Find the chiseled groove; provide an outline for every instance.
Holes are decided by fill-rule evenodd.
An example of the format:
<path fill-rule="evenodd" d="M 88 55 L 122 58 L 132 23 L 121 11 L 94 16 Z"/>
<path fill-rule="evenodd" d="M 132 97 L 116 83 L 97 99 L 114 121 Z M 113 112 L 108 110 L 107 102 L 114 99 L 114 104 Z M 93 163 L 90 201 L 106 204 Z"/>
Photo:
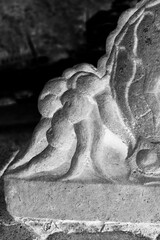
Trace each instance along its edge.
<path fill-rule="evenodd" d="M 123 38 L 123 37 L 128 29 L 128 27 L 132 24 L 139 18 L 142 16 L 143 16 L 143 14 L 145 10 L 146 9 L 142 7 L 141 9 L 137 9 L 134 13 L 128 20 L 122 28 L 118 35 L 117 35 L 115 39 L 114 44 L 117 45 L 120 43 Z"/>
<path fill-rule="evenodd" d="M 152 12 L 150 11 L 146 11 L 148 12 L 145 12 L 143 16 L 141 16 L 139 20 L 135 26 L 134 31 L 134 39 L 135 41 L 134 48 L 133 52 L 136 57 L 137 55 L 137 48 L 138 44 L 137 31 L 139 25 L 144 18 L 145 16 L 150 14 L 150 15 L 154 16 Z"/>
<path fill-rule="evenodd" d="M 141 6 L 140 4 L 142 3 L 138 3 L 136 7 L 130 10 L 131 11 L 133 11 L 135 9 L 134 13 L 129 17 L 127 21 L 124 25 L 125 26 L 117 26 L 118 30 L 120 27 L 120 30 L 116 32 L 116 30 L 114 34 L 112 32 L 110 36 L 113 35 L 112 37 L 114 38 L 113 43 L 111 46 L 112 46 L 112 50 L 109 54 L 109 56 L 107 62 L 108 64 L 111 60 L 109 59 L 112 58 L 114 53 L 114 46 L 117 46 L 123 38 L 129 26 L 130 25 L 134 23 L 138 18 L 142 16 L 145 10 L 146 6 L 147 3 L 145 1 Z M 107 48 L 109 44 L 110 46 L 110 42 L 107 42 L 106 48 Z M 123 14 L 120 18 L 124 17 Z M 130 14 L 126 12 L 126 15 Z M 149 2 L 151 0 L 147 1 Z M 123 24 L 122 22 L 121 25 Z M 109 37 L 108 38 L 109 40 Z M 112 65 L 113 67 L 113 64 Z"/>
<path fill-rule="evenodd" d="M 145 9 L 143 9 L 143 5 L 140 10 L 138 9 L 136 9 L 133 15 L 131 15 L 127 22 L 126 22 L 124 26 L 123 25 L 119 32 L 115 33 L 116 36 L 113 36 L 114 40 L 112 45 L 112 49 L 109 55 L 106 65 L 108 65 L 111 67 L 107 70 L 111 70 L 107 72 L 110 74 L 111 73 L 114 65 L 114 61 L 115 57 L 114 59 L 115 51 L 117 54 L 117 49 L 119 45 L 120 41 L 121 42 L 127 31 L 129 26 L 137 20 L 137 18 L 138 18 L 143 14 Z M 136 15 L 138 16 L 135 16 Z M 109 46 L 109 43 L 108 44 Z"/>
<path fill-rule="evenodd" d="M 139 14 L 138 11 L 135 11 L 135 12 L 128 20 L 122 28 L 118 35 L 115 38 L 114 44 L 116 49 L 115 54 L 116 55 L 115 58 L 117 61 L 117 53 L 120 48 L 119 46 L 118 46 L 120 42 L 121 42 L 127 31 L 129 26 L 130 26 L 130 22 L 132 22 L 132 23 L 136 21 L 138 17 L 142 15 L 143 14 L 145 9 L 144 10 L 142 5 L 142 9 L 139 10 Z M 131 78 L 131 79 L 127 85 L 128 85 L 126 90 L 125 97 L 128 101 L 128 98 L 129 87 L 131 84 L 133 80 L 136 70 L 136 64 L 134 64 L 134 68 L 133 75 Z M 131 110 L 129 106 L 128 102 L 127 100 L 126 103 L 128 110 L 130 113 L 133 119 L 133 116 Z M 112 70 L 114 66 L 116 69 L 117 65 L 116 67 L 113 63 L 112 66 Z M 136 14 L 137 14 L 139 15 L 135 17 Z M 141 18 L 143 19 L 143 15 Z"/>
<path fill-rule="evenodd" d="M 133 60 L 133 71 L 132 76 L 131 76 L 129 81 L 128 82 L 127 81 L 125 94 L 126 104 L 132 118 L 132 123 L 134 126 L 134 118 L 128 102 L 128 98 L 129 90 L 135 76 L 136 70 L 136 62 L 137 61 Z"/>
<path fill-rule="evenodd" d="M 138 120 L 145 117 L 146 116 L 150 113 L 152 112 L 150 108 L 149 110 L 146 110 L 148 111 L 142 114 L 137 118 L 136 119 Z"/>
<path fill-rule="evenodd" d="M 133 145 L 134 146 L 136 142 L 135 137 L 130 129 L 130 128 L 127 123 L 127 122 L 124 121 L 124 117 L 122 112 L 118 106 L 116 110 L 115 110 L 117 114 L 119 117 L 120 120 L 121 118 L 121 123 L 129 137 L 130 137 L 131 141 L 131 142 Z M 118 46 L 115 46 L 116 50 L 115 52 L 115 56 L 116 62 L 115 60 L 113 66 L 116 70 L 117 66 L 117 60 Z M 113 98 L 115 99 L 114 95 L 115 96 L 116 96 L 115 91 L 113 88 L 113 92 L 112 95 L 113 93 Z M 114 70 L 114 74 L 113 79 L 115 76 L 115 72 Z M 129 111 L 130 113 L 130 109 L 129 107 Z"/>
<path fill-rule="evenodd" d="M 130 140 L 133 146 L 136 144 L 135 136 L 134 136 L 127 123 L 125 121 L 124 123 L 124 118 L 122 112 L 117 105 L 116 103 L 115 105 L 115 110 L 119 120 L 121 124 L 124 128 L 126 132 L 126 134 L 128 134 Z M 125 142 L 124 139 L 121 141 Z M 114 129 L 111 130 L 114 132 Z"/>
<path fill-rule="evenodd" d="M 138 62 L 142 59 L 136 59 L 137 57 L 137 49 L 138 45 L 137 30 L 139 25 L 143 19 L 145 15 L 149 14 L 148 13 L 153 15 L 153 13 L 149 12 L 145 12 L 144 15 L 139 18 L 139 20 L 135 26 L 134 31 L 134 43 L 133 54 L 135 58 L 133 60 L 132 58 L 133 64 L 133 73 L 130 79 L 131 80 L 127 82 L 126 90 L 125 95 L 125 97 L 128 109 L 129 109 L 132 116 L 133 116 L 132 113 L 132 112 L 128 103 L 128 96 L 130 87 L 134 79 L 136 72 L 137 67 L 136 69 L 137 64 L 135 63 L 140 63 Z"/>
<path fill-rule="evenodd" d="M 130 85 L 131 85 L 135 75 L 136 71 L 136 63 L 138 63 L 139 59 L 135 59 L 137 58 L 137 48 L 138 44 L 137 31 L 139 25 L 143 19 L 145 15 L 149 14 L 147 13 L 154 14 L 150 12 L 149 11 L 145 13 L 144 14 L 146 7 L 151 6 L 150 1 L 143 3 L 140 9 L 135 10 L 134 14 L 132 15 L 131 16 L 115 37 L 113 45 L 114 46 L 107 61 L 109 64 L 109 61 L 111 61 L 110 66 L 110 71 L 108 72 L 109 76 L 114 67 L 116 70 L 117 65 L 113 60 L 113 54 L 115 54 L 115 58 L 117 61 L 117 53 L 120 48 L 118 45 L 122 40 L 128 29 L 129 25 L 133 24 L 139 17 L 139 20 L 135 26 L 134 31 L 134 41 L 133 56 L 134 54 L 133 61 L 133 74 L 128 83 L 127 86 L 125 95 L 127 107 L 131 115 L 132 116 L 133 116 L 129 105 L 128 102 L 128 96 Z M 130 131 L 126 128 L 126 124 L 124 122 L 124 125 L 127 131 L 130 135 L 132 135 Z M 144 114 L 140 116 L 140 118 L 144 116 L 150 112 L 152 110 L 150 110 Z M 132 139 L 134 139 L 134 136 L 132 136 Z M 158 4 L 160 1 L 160 0 L 158 0 Z M 121 115 L 120 111 L 119 114 Z M 153 4 L 156 5 L 156 4 L 157 3 Z M 112 62 L 111 60 L 112 58 Z M 114 76 L 113 77 L 114 79 Z"/>

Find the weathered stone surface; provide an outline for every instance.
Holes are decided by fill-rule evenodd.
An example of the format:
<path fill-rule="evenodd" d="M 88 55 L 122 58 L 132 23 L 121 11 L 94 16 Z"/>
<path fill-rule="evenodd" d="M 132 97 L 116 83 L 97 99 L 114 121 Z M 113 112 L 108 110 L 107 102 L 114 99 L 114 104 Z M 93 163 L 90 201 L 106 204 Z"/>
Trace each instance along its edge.
<path fill-rule="evenodd" d="M 5 193 L 8 210 L 13 217 L 45 218 L 67 220 L 98 221 L 120 222 L 145 223 L 159 223 L 160 221 L 159 209 L 160 203 L 160 186 L 151 186 L 147 187 L 132 185 L 95 184 L 93 183 L 88 184 L 73 182 L 64 182 L 56 181 L 58 182 L 36 181 L 28 181 L 17 179 L 9 179 L 5 178 Z"/>
<path fill-rule="evenodd" d="M 39 240 L 43 239 L 52 240 L 70 240 L 74 239 L 81 240 L 85 240 L 92 239 L 101 240 L 105 239 L 112 240 L 124 239 L 129 240 L 146 240 L 155 239 L 159 235 L 160 231 L 156 225 L 153 229 L 153 225 L 146 225 L 142 224 L 142 226 L 137 226 L 134 224 L 129 226 L 117 223 L 117 226 L 115 223 L 107 224 L 105 226 L 104 222 L 92 222 L 89 224 L 85 224 L 85 222 L 76 222 L 67 221 L 69 222 L 60 221 L 56 221 L 54 226 L 54 222 L 50 219 L 44 219 L 44 224 L 40 224 L 40 222 L 43 222 L 43 219 L 30 219 L 28 218 L 23 220 L 18 223 L 10 216 L 6 210 L 5 200 L 3 194 L 3 183 L 4 182 L 0 181 L 0 240 L 33 240 L 37 239 Z M 38 231 L 37 232 L 36 236 L 33 232 L 33 229 Z M 38 233 L 41 233 L 38 239 Z M 27 227 L 30 226 L 30 229 Z"/>
<path fill-rule="evenodd" d="M 133 186 L 106 184 L 96 184 L 70 183 L 58 182 L 56 183 L 44 181 L 28 181 L 9 179 L 5 181 L 5 191 L 8 191 L 6 200 L 7 204 L 7 209 L 17 222 L 31 231 L 32 235 L 33 232 L 43 240 L 50 236 L 49 239 L 58 239 L 56 237 L 69 239 L 74 237 L 78 239 L 86 239 L 86 237 L 98 237 L 95 239 L 103 239 L 104 236 L 115 239 L 121 236 L 128 237 L 128 239 L 148 239 L 155 240 L 160 233 L 160 224 L 159 205 L 160 201 L 159 186 L 152 186 L 148 187 L 140 186 Z"/>
<path fill-rule="evenodd" d="M 3 240 L 12 240 L 16 239 L 23 240 L 32 240 L 36 238 L 33 238 L 33 234 L 32 234 L 19 224 L 14 223 L 16 224 L 15 225 L 11 225 L 5 226 L 4 224 L 0 224 L 0 239 Z"/>
<path fill-rule="evenodd" d="M 42 117 L 34 132 L 29 145 L 24 151 L 20 151 L 15 157 L 8 168 L 7 172 L 10 176 L 14 175 L 16 178 L 27 179 L 49 174 L 55 179 L 72 180 L 120 182 L 124 184 L 129 183 L 139 183 L 143 184 L 158 183 L 160 180 L 160 165 L 159 161 L 160 151 L 160 128 L 159 117 L 160 113 L 159 98 L 159 52 L 160 44 L 159 21 L 160 1 L 151 1 L 145 0 L 136 5 L 136 7 L 126 12 L 120 17 L 116 30 L 107 38 L 106 45 L 106 54 L 98 61 L 97 68 L 90 64 L 80 64 L 66 70 L 61 77 L 51 80 L 46 84 L 39 97 L 38 106 L 39 111 Z M 143 51 L 145 46 L 148 51 Z"/>
<path fill-rule="evenodd" d="M 29 231 L 26 227 L 22 226 L 22 224 L 16 222 L 7 211 L 6 206 L 4 194 L 3 187 L 3 181 L 0 177 L 0 239 L 3 240 L 15 240 L 13 239 L 22 240 L 31 240 L 35 239 L 35 234 L 32 229 Z M 3 156 L 1 154 L 1 148 L 0 150 L 0 158 L 1 160 Z M 0 161 L 0 165 L 1 167 L 1 163 Z M 2 136 L 2 133 L 1 134 Z"/>

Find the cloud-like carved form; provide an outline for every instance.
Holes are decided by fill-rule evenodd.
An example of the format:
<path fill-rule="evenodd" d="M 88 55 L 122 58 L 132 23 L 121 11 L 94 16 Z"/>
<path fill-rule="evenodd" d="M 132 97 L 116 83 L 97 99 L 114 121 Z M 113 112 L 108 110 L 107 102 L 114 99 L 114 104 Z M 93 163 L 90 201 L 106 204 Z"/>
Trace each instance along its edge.
<path fill-rule="evenodd" d="M 115 137 L 105 125 L 103 121 L 103 114 L 101 117 L 99 109 L 101 104 L 97 102 L 97 97 L 105 95 L 102 98 L 102 102 L 111 96 L 108 90 L 108 75 L 105 75 L 104 64 L 106 58 L 104 57 L 99 66 L 99 70 L 88 64 L 77 65 L 73 68 L 66 70 L 63 74 L 61 78 L 52 79 L 46 84 L 39 97 L 38 108 L 42 116 L 41 120 L 34 132 L 30 145 L 23 153 L 18 155 L 8 169 L 13 172 L 16 177 L 24 178 L 37 176 L 45 174 L 52 174 L 52 176 L 68 179 L 95 179 L 110 179 L 111 171 L 108 172 L 101 170 L 106 168 L 105 163 L 106 156 L 104 152 L 114 156 L 115 161 L 119 161 L 119 158 L 125 158 L 127 153 L 127 148 L 120 138 L 117 138 L 118 150 L 114 150 L 115 147 L 109 146 L 109 142 L 105 136 L 111 134 Z M 128 175 L 129 169 L 123 166 L 123 168 L 118 175 Z M 100 157 L 102 162 L 97 159 Z M 120 148 L 122 148 L 122 154 L 121 152 Z"/>

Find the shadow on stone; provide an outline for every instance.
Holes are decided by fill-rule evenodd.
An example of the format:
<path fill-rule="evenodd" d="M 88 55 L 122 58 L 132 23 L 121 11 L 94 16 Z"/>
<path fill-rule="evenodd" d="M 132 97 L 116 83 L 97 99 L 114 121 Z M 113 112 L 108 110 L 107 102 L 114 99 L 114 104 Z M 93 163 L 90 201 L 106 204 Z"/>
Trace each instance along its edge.
<path fill-rule="evenodd" d="M 150 240 L 149 238 L 145 238 L 145 237 L 139 235 L 135 235 L 130 233 L 127 233 L 119 231 L 114 231 L 116 232 L 97 233 L 85 233 L 87 232 L 82 233 L 70 234 L 66 235 L 65 233 L 57 233 L 52 235 L 47 238 L 47 240 Z"/>

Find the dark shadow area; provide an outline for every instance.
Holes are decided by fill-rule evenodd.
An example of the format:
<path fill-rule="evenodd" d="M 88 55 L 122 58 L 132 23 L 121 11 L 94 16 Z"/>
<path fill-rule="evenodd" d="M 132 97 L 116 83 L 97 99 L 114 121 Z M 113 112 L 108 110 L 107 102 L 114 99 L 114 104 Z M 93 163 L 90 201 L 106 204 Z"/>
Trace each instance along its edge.
<path fill-rule="evenodd" d="M 64 233 L 56 233 L 48 237 L 47 240 L 82 240 L 151 240 L 148 238 L 146 238 L 138 234 L 135 235 L 129 232 L 123 232 L 117 228 L 114 232 L 95 233 L 89 233 L 85 232 L 81 233 L 76 233 L 68 234 L 68 235 Z"/>
<path fill-rule="evenodd" d="M 46 82 L 53 78 L 61 76 L 64 70 L 82 62 L 87 62 L 96 66 L 99 58 L 105 54 L 105 47 L 106 39 L 111 31 L 113 31 L 116 27 L 119 16 L 123 11 L 135 4 L 135 1 L 125 1 L 126 0 L 120 1 L 116 0 L 111 2 L 111 9 L 95 11 L 91 16 L 87 16 L 88 7 L 83 10 L 86 17 L 80 22 L 75 21 L 75 24 L 80 24 L 81 33 L 80 37 L 76 39 L 78 33 L 71 28 L 67 34 L 64 26 L 64 35 L 73 33 L 73 42 L 77 42 L 77 44 L 73 44 L 72 48 L 65 51 L 65 57 L 60 55 L 55 48 L 55 56 L 54 60 L 50 58 L 50 55 L 44 54 L 38 54 L 37 50 L 28 31 L 27 34 L 27 41 L 30 47 L 32 55 L 28 55 L 12 56 L 3 59 L 0 63 L 0 81 L 1 85 L 0 92 L 0 126 L 12 125 L 17 124 L 36 123 L 39 119 L 40 116 L 38 112 L 37 105 L 38 97 Z M 58 29 L 58 33 L 61 41 L 61 33 L 62 29 Z M 82 7 L 79 11 L 77 14 L 82 14 Z M 46 39 L 51 38 L 47 35 L 45 35 Z M 74 26 L 74 22 L 70 23 Z M 61 25 L 66 24 L 62 22 Z M 73 15 L 76 20 L 77 18 Z"/>

